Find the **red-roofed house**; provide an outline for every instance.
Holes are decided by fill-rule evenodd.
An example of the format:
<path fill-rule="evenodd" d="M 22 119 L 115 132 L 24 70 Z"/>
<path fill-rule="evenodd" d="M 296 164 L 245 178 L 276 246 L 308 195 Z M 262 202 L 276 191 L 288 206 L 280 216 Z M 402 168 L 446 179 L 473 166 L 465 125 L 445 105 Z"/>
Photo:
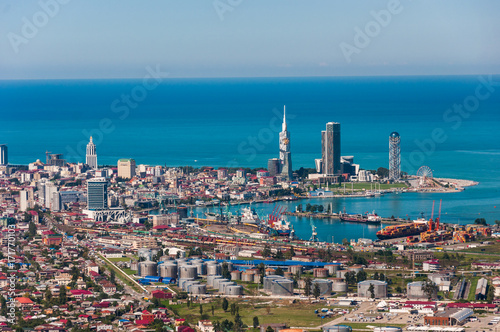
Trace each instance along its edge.
<path fill-rule="evenodd" d="M 153 314 L 146 310 L 144 310 L 143 312 L 142 310 L 141 320 L 148 321 L 147 325 L 153 322 L 155 318 L 154 314 Z"/>

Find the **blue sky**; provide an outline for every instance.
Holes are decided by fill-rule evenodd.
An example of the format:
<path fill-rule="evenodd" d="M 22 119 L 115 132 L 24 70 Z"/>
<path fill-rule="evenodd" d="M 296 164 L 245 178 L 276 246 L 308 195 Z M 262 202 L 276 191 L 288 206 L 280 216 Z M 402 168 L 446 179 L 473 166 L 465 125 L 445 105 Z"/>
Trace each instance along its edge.
<path fill-rule="evenodd" d="M 118 0 L 0 0 L 0 79 L 87 78 L 115 78 L 144 77 L 147 66 L 159 66 L 172 77 L 316 76 L 400 75 L 442 75 L 500 73 L 500 0 L 421 0 L 380 0 L 151 0 L 146 1 Z M 365 38 L 357 48 L 355 38 L 358 30 L 371 34 L 368 44 Z M 373 14 L 382 10 L 391 15 L 378 23 Z M 42 4 L 51 4 L 55 13 L 46 14 Z M 35 26 L 36 32 L 27 28 L 31 23 Z M 352 52 L 345 56 L 345 47 Z M 57 3 L 59 8 L 54 9 L 53 3 Z"/>

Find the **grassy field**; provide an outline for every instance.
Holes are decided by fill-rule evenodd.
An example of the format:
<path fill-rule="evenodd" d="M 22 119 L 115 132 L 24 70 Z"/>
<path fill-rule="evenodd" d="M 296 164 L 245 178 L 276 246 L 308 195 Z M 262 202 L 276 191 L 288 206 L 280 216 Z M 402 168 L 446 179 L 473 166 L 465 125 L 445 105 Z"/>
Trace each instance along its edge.
<path fill-rule="evenodd" d="M 473 253 L 492 254 L 496 254 L 500 255 L 500 243 L 496 242 L 498 243 L 496 243 L 489 245 L 472 248 L 461 250 L 461 251 Z"/>
<path fill-rule="evenodd" d="M 130 268 L 125 268 L 121 270 L 123 271 L 123 272 L 129 275 L 132 275 L 137 273 L 137 271 L 129 269 Z"/>
<path fill-rule="evenodd" d="M 131 287 L 138 292 L 142 292 L 142 290 L 134 283 L 128 278 L 124 275 L 124 272 L 116 268 L 107 262 L 106 258 L 102 257 L 104 256 L 98 255 L 104 262 L 104 263 L 108 269 L 110 269 L 114 270 L 116 277 L 126 284 Z"/>
<path fill-rule="evenodd" d="M 130 261 L 130 258 L 128 257 L 122 257 L 120 258 L 108 258 L 108 260 L 114 263 L 123 261 L 126 262 Z"/>
<path fill-rule="evenodd" d="M 285 323 L 292 327 L 315 327 L 334 319 L 325 319 L 323 320 L 314 313 L 315 310 L 323 308 L 324 304 L 291 303 L 288 301 L 282 301 L 282 306 L 273 305 L 266 302 L 262 303 L 254 302 L 245 302 L 238 299 L 237 304 L 239 307 L 239 313 L 244 324 L 252 327 L 253 321 L 253 317 L 259 317 L 259 324 L 274 323 Z M 203 313 L 209 316 L 207 318 L 213 321 L 222 321 L 226 319 L 234 322 L 234 317 L 229 310 L 225 313 L 222 309 L 222 300 L 219 299 L 209 304 L 203 304 Z M 201 318 L 199 304 L 192 304 L 189 309 L 186 304 L 171 306 L 179 315 L 191 323 L 195 323 Z M 232 303 L 237 302 L 229 300 L 229 308 Z M 211 310 L 212 304 L 214 307 L 214 316 Z"/>
<path fill-rule="evenodd" d="M 479 277 L 475 277 L 471 278 L 471 284 L 470 289 L 467 300 L 470 302 L 473 301 L 475 301 L 475 293 L 478 281 L 481 278 Z"/>

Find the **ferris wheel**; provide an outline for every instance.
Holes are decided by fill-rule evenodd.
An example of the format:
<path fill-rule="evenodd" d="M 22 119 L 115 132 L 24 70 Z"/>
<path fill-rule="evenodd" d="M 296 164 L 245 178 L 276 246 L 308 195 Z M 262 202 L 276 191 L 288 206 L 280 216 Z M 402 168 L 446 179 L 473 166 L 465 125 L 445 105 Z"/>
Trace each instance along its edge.
<path fill-rule="evenodd" d="M 432 178 L 433 176 L 432 170 L 427 166 L 422 166 L 418 169 L 417 174 L 417 176 L 423 178 Z"/>

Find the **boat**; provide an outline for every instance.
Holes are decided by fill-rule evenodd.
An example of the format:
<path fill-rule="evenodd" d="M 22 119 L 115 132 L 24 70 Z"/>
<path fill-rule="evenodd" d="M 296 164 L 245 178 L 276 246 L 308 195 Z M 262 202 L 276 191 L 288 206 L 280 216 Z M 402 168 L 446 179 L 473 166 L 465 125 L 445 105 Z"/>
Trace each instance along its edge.
<path fill-rule="evenodd" d="M 371 213 L 366 213 L 365 215 L 359 214 L 353 214 L 339 213 L 339 217 L 340 221 L 349 222 L 353 222 L 371 224 L 380 224 L 382 219 L 382 218 L 375 213 L 375 212 Z"/>
<path fill-rule="evenodd" d="M 377 237 L 382 240 L 396 238 L 412 236 L 419 235 L 424 232 L 428 230 L 428 222 L 425 218 L 420 218 L 412 222 L 404 224 L 394 225 L 387 226 L 376 233 Z"/>
<path fill-rule="evenodd" d="M 250 207 L 248 207 L 242 209 L 242 215 L 240 221 L 241 223 L 254 224 L 260 224 L 261 221 L 255 210 Z"/>

